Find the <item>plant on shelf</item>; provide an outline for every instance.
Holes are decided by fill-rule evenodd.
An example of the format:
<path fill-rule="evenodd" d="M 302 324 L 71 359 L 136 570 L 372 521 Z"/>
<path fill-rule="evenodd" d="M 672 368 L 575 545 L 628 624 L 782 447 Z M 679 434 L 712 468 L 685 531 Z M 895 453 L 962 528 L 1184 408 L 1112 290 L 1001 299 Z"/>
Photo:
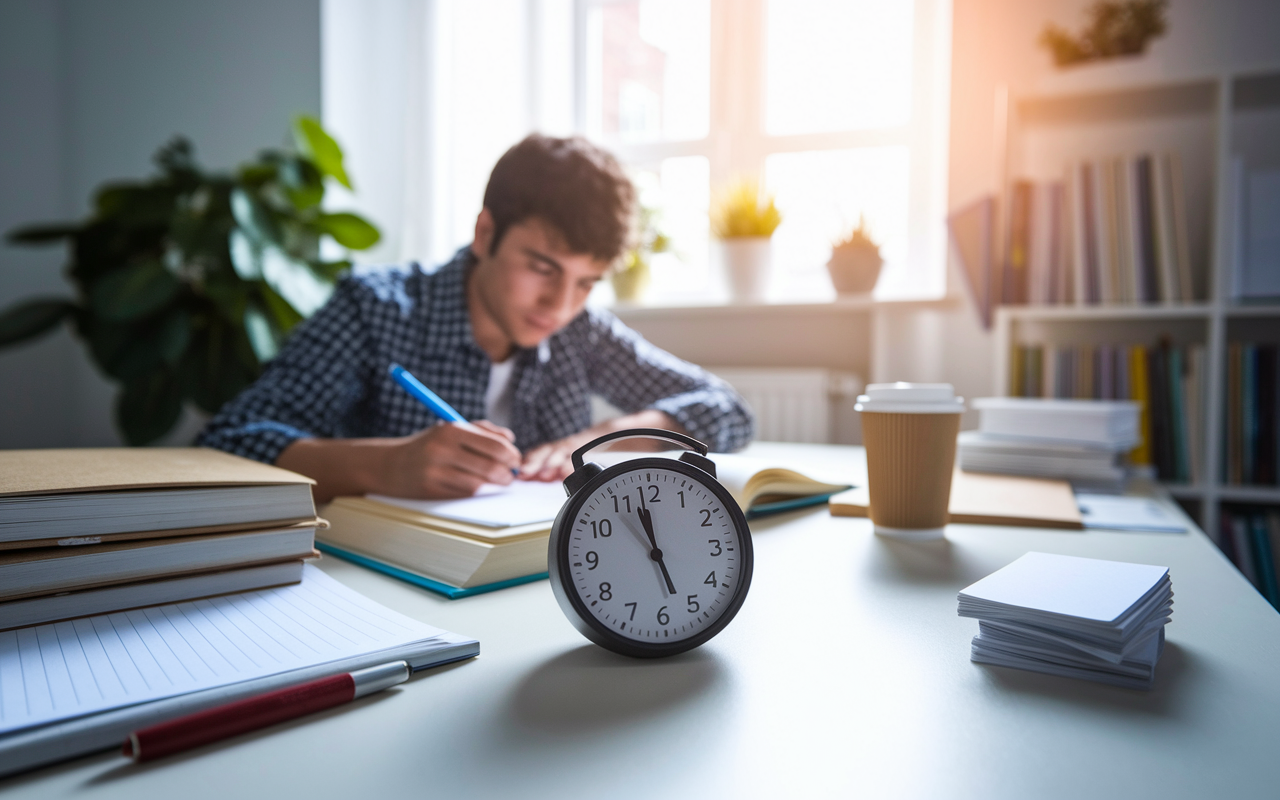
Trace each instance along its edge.
<path fill-rule="evenodd" d="M 763 194 L 757 182 L 752 180 L 739 180 L 721 193 L 714 202 L 711 217 L 711 231 L 719 241 L 719 251 L 724 270 L 727 276 L 732 301 L 745 303 L 760 302 L 764 300 L 771 263 L 771 237 L 783 219 L 772 194 Z"/>
<path fill-rule="evenodd" d="M 232 174 L 204 172 L 196 163 L 189 141 L 177 137 L 154 157 L 161 174 L 147 181 L 110 183 L 96 191 L 93 214 L 83 222 L 28 226 L 9 233 L 10 242 L 34 245 L 65 241 L 70 244 L 67 276 L 77 289 L 75 298 L 38 298 L 19 302 L 0 313 L 0 348 L 31 339 L 69 321 L 101 371 L 121 385 L 115 401 L 115 422 L 129 445 L 143 445 L 160 439 L 174 427 L 186 402 L 211 414 L 254 380 L 293 327 L 325 303 L 339 274 L 351 265 L 348 260 L 325 260 L 320 245 L 327 237 L 348 250 L 367 249 L 381 238 L 377 227 L 354 213 L 328 213 L 321 208 L 328 178 L 350 189 L 341 149 L 316 120 L 301 116 L 294 125 L 296 147 L 290 151 L 267 150 Z"/>
<path fill-rule="evenodd" d="M 1065 67 L 1097 60 L 1144 53 L 1149 42 L 1167 32 L 1167 0 L 1099 0 L 1087 10 L 1089 22 L 1077 37 L 1052 24 L 1047 25 L 1041 34 L 1039 43 L 1049 50 L 1057 67 Z"/>
<path fill-rule="evenodd" d="M 833 285 L 839 295 L 854 295 L 870 293 L 876 285 L 883 263 L 880 247 L 872 237 L 864 216 L 860 216 L 858 225 L 833 245 L 831 257 L 827 264 Z"/>
<path fill-rule="evenodd" d="M 671 239 L 661 228 L 659 209 L 645 196 L 647 192 L 641 190 L 636 232 L 636 241 L 610 273 L 610 279 L 617 301 L 621 303 L 639 303 L 651 279 L 650 267 L 652 256 L 671 251 Z"/>

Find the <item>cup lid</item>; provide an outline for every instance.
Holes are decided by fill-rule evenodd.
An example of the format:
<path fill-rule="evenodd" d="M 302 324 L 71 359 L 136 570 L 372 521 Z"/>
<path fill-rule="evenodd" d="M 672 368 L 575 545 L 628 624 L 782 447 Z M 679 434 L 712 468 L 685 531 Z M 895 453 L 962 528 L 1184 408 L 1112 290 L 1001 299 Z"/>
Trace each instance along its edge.
<path fill-rule="evenodd" d="M 866 394 L 858 396 L 855 409 L 860 412 L 914 413 L 961 413 L 964 409 L 963 397 L 955 397 L 952 385 L 944 383 L 917 383 L 897 382 L 891 383 L 872 384 L 866 387 Z"/>

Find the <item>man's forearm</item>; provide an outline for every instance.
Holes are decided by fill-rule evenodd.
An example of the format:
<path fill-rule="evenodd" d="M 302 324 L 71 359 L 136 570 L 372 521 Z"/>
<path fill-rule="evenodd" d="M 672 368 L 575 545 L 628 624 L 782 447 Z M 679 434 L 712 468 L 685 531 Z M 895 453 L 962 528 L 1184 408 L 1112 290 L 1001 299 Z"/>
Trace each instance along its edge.
<path fill-rule="evenodd" d="M 389 447 L 399 442 L 399 439 L 333 439 L 307 438 L 296 440 L 281 453 L 276 462 L 277 466 L 308 476 L 316 480 L 314 493 L 317 504 L 324 504 L 338 495 L 360 495 L 376 490 L 380 472 L 386 459 Z"/>

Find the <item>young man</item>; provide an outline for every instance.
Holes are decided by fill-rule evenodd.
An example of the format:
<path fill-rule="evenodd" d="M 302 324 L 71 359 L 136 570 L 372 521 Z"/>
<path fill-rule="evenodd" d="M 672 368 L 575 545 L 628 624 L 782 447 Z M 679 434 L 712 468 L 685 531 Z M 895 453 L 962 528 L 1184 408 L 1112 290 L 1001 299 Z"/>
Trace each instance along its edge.
<path fill-rule="evenodd" d="M 484 482 L 504 484 L 514 479 L 558 480 L 569 473 L 571 452 L 602 433 L 634 426 L 684 431 L 720 451 L 737 450 L 750 441 L 754 421 L 741 399 L 725 382 L 651 345 L 607 312 L 585 309 L 586 297 L 626 246 L 634 202 L 632 186 L 613 157 L 580 138 L 561 139 L 532 135 L 509 150 L 493 169 L 471 245 L 433 272 L 417 266 L 358 271 L 340 282 L 328 304 L 297 329 L 261 377 L 210 421 L 197 442 L 278 465 L 315 478 L 318 502 L 340 495 L 374 492 L 405 497 L 436 498 L 469 496 Z M 396 384 L 387 373 L 391 363 L 402 364 L 472 423 L 443 423 Z M 591 394 L 597 394 L 625 412 L 623 416 L 589 428 Z"/>

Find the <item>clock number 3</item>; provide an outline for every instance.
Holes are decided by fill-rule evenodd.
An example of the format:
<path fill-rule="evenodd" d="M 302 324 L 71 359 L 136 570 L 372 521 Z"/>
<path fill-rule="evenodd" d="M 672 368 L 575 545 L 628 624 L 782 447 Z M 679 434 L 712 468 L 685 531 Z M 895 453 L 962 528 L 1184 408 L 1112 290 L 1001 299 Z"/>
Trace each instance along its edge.
<path fill-rule="evenodd" d="M 710 539 L 712 540 L 707 540 L 709 544 L 713 545 L 714 549 L 708 554 L 713 557 L 721 555 L 723 551 L 720 540 L 716 539 Z"/>

